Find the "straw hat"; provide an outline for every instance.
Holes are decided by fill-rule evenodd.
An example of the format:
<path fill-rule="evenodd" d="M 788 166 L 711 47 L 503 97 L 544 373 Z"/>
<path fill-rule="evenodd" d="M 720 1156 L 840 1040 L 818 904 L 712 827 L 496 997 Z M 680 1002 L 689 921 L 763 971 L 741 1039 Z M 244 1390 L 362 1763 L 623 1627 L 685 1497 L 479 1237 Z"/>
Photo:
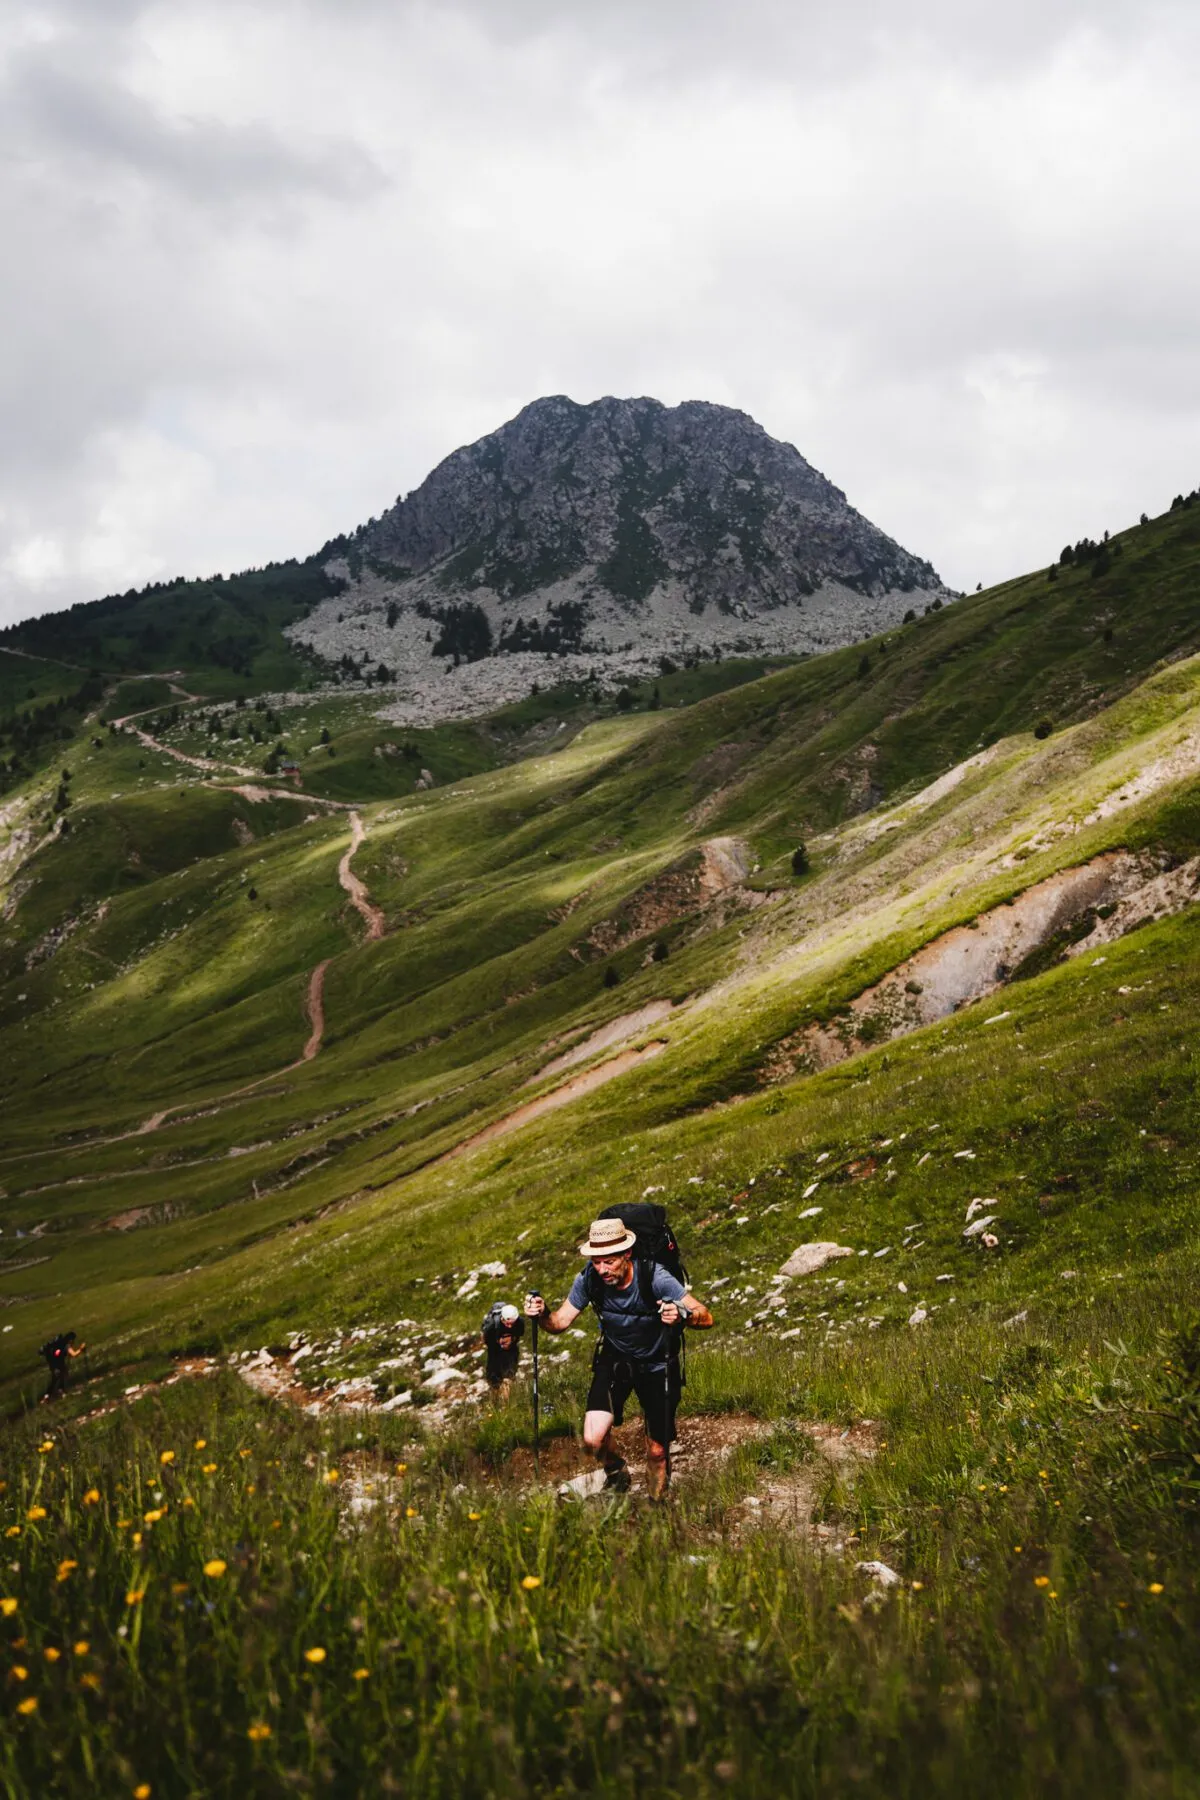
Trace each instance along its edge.
<path fill-rule="evenodd" d="M 628 1229 L 619 1218 L 600 1218 L 590 1224 L 588 1241 L 577 1246 L 579 1255 L 585 1258 L 607 1257 L 620 1254 L 632 1248 L 636 1242 L 636 1234 Z"/>

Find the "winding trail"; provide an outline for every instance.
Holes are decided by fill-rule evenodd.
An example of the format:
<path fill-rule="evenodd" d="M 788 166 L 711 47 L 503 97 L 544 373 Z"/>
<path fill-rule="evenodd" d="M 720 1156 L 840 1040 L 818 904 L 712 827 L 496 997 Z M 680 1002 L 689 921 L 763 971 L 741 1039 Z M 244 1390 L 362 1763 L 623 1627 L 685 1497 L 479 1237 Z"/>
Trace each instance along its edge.
<path fill-rule="evenodd" d="M 323 991 L 326 972 L 332 959 L 328 957 L 314 968 L 310 977 L 306 1002 L 311 1031 L 302 1053 L 301 1062 L 311 1062 L 320 1051 L 324 1032 L 324 1016 Z"/>
<path fill-rule="evenodd" d="M 370 901 L 368 891 L 361 879 L 354 875 L 350 867 L 351 861 L 367 834 L 358 811 L 350 811 L 351 845 L 338 864 L 338 881 L 367 926 L 367 941 L 377 941 L 384 936 L 386 922 L 384 912 Z"/>
<path fill-rule="evenodd" d="M 305 1003 L 311 1031 L 298 1059 L 285 1066 L 203 1103 L 207 1112 L 250 1094 L 268 1083 L 313 1061 L 321 1049 L 325 1030 L 324 985 L 327 971 L 333 958 L 328 956 L 315 966 L 309 977 Z M 383 911 L 372 902 L 365 884 L 351 871 L 350 862 L 366 837 L 366 829 L 358 812 L 351 810 L 351 844 L 338 863 L 338 882 L 367 925 L 366 942 L 379 941 L 385 935 L 386 921 Z M 154 1112 L 133 1129 L 107 1138 L 93 1139 L 76 1147 L 82 1152 L 152 1134 L 177 1113 L 195 1111 L 196 1102 L 189 1100 Z M 30 1153 L 34 1156 L 61 1154 L 59 1147 Z M 4 1162 L 28 1159 L 5 1157 Z"/>

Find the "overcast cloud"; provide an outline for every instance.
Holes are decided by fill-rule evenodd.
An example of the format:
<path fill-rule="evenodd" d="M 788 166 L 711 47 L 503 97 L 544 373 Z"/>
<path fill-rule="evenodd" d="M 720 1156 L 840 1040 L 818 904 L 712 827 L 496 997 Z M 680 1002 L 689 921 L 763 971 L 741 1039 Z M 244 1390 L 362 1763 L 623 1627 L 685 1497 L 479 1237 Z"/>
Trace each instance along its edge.
<path fill-rule="evenodd" d="M 7 0 L 0 17 L 0 621 L 176 574 L 206 574 L 309 551 L 414 487 L 440 458 L 545 393 L 703 398 L 743 407 L 837 482 L 861 510 L 960 587 L 1047 562 L 1067 539 L 1126 524 L 1200 482 L 1200 253 L 1193 198 L 1200 161 L 1200 8 L 1170 0 L 988 0 L 709 1 L 405 0 Z"/>

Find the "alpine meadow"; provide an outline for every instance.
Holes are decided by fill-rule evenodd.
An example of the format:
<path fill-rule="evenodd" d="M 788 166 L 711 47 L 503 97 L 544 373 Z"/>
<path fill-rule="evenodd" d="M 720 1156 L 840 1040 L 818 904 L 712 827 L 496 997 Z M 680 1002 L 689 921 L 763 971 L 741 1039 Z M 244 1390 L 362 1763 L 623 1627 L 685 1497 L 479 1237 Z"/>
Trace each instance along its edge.
<path fill-rule="evenodd" d="M 1200 1124 L 1194 1020 L 1200 999 L 1200 495 L 991 589 L 957 597 L 791 450 L 728 408 L 548 399 L 443 465 L 414 496 L 305 561 L 112 596 L 0 632 L 0 1263 L 2 1791 L 7 1797 L 405 1795 L 417 1800 L 602 1796 L 1163 1796 L 1200 1794 Z M 664 1207 L 713 1330 L 689 1331 L 670 1486 L 661 1505 L 645 1487 L 639 1407 L 615 1433 L 633 1486 L 599 1489 L 581 1437 L 592 1323 L 524 1337 L 515 1378 L 489 1387 L 480 1319 L 496 1301 L 561 1303 L 598 1214 L 643 1199 Z M 43 1347 L 72 1332 L 64 1389 L 44 1405 Z"/>

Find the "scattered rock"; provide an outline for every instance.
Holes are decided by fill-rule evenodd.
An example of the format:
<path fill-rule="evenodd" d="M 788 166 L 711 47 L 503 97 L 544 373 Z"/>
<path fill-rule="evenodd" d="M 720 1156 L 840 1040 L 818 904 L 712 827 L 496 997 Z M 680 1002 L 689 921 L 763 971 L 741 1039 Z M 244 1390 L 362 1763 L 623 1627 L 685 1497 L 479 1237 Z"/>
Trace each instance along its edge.
<path fill-rule="evenodd" d="M 976 1219 L 963 1230 L 962 1236 L 966 1241 L 983 1235 L 995 1221 L 998 1215 L 994 1214 L 988 1214 Z"/>
<path fill-rule="evenodd" d="M 486 1276 L 498 1279 L 504 1277 L 507 1273 L 506 1265 L 500 1261 L 492 1261 L 470 1271 L 456 1292 L 455 1297 L 459 1299 L 466 1299 L 474 1294 L 482 1277 Z"/>
<path fill-rule="evenodd" d="M 908 1321 L 909 1327 L 916 1327 L 921 1325 L 927 1320 L 928 1314 L 926 1309 L 918 1305 L 910 1315 Z"/>
<path fill-rule="evenodd" d="M 781 1267 L 778 1273 L 787 1277 L 799 1277 L 816 1272 L 834 1260 L 855 1255 L 853 1249 L 841 1246 L 833 1242 L 816 1242 L 799 1246 Z"/>

